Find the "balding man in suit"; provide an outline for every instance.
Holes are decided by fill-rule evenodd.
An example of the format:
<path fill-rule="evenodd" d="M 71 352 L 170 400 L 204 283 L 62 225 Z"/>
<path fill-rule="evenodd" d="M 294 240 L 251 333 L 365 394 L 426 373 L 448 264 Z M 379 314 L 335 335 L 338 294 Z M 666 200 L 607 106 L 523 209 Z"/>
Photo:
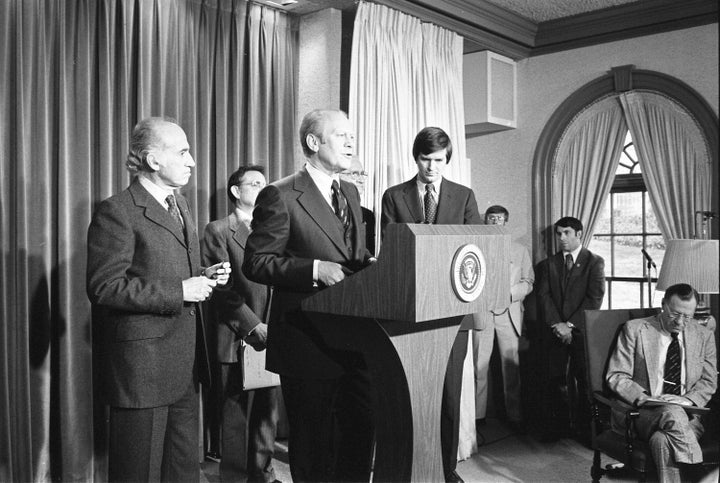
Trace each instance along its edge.
<path fill-rule="evenodd" d="M 227 283 L 230 271 L 229 263 L 220 263 L 208 268 L 201 267 L 197 231 L 186 200 L 176 190 L 187 184 L 195 165 L 185 133 L 175 121 L 165 118 L 148 118 L 138 123 L 132 132 L 127 168 L 136 175 L 129 188 L 101 202 L 88 229 L 87 292 L 93 307 L 93 327 L 97 329 L 104 397 L 110 406 L 109 481 L 198 481 L 199 382 L 209 383 L 209 367 L 202 320 L 198 303 L 206 299 L 216 285 Z"/>
<path fill-rule="evenodd" d="M 364 359 L 350 358 L 342 360 L 325 344 L 323 337 L 300 309 L 301 301 L 318 291 L 342 281 L 345 276 L 366 266 L 371 258 L 366 246 L 359 196 L 355 185 L 339 179 L 339 173 L 350 167 L 355 145 L 354 130 L 342 111 L 316 110 L 305 115 L 300 127 L 300 138 L 307 161 L 304 167 L 294 174 L 269 185 L 259 194 L 253 216 L 253 230 L 247 241 L 243 271 L 249 279 L 274 287 L 268 331 L 267 369 L 280 375 L 282 391 L 289 423 L 289 456 L 293 481 L 367 481 L 369 477 L 374 434 L 372 389 Z"/>

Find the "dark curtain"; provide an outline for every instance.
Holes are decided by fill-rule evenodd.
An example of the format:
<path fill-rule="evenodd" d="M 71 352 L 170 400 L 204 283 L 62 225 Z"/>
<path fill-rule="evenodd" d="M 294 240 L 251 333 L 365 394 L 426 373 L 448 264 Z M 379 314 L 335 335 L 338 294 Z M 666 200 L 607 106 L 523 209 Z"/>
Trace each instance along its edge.
<path fill-rule="evenodd" d="M 175 117 L 187 133 L 198 168 L 183 193 L 190 201 L 201 232 L 208 221 L 227 215 L 228 205 L 224 193 L 227 176 L 241 164 L 265 164 L 271 180 L 292 172 L 295 106 L 293 73 L 296 60 L 296 31 L 285 13 L 239 0 L 4 0 L 0 1 L 0 236 L 3 254 L 0 263 L 0 481 L 105 480 L 105 410 L 94 395 L 93 375 L 90 306 L 85 293 L 86 230 L 97 202 L 125 188 L 131 180 L 124 167 L 129 132 L 138 120 L 151 114 Z"/>

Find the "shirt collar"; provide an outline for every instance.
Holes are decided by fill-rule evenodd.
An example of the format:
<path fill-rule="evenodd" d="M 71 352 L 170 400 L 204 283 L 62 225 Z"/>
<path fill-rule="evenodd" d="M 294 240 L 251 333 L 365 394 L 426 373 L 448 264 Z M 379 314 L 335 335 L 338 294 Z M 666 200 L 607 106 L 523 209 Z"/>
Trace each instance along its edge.
<path fill-rule="evenodd" d="M 329 197 L 331 194 L 332 181 L 339 181 L 339 175 L 337 174 L 331 176 L 320 170 L 309 162 L 307 162 L 305 166 L 310 176 L 325 197 Z"/>
<path fill-rule="evenodd" d="M 580 252 L 582 248 L 582 245 L 578 246 L 574 251 L 570 252 L 564 252 L 563 250 L 563 257 L 566 257 L 568 253 L 572 255 L 573 261 L 574 262 L 576 262 Z"/>
<path fill-rule="evenodd" d="M 153 198 L 157 200 L 159 204 L 167 209 L 168 205 L 165 200 L 168 195 L 174 195 L 174 190 L 165 188 L 158 185 L 151 181 L 148 177 L 141 173 L 138 176 L 139 183 L 148 191 Z"/>
<path fill-rule="evenodd" d="M 426 185 L 429 184 L 420 180 L 419 176 L 416 176 L 416 182 L 417 188 L 422 197 L 425 195 L 426 189 Z M 444 177 L 440 177 L 440 178 L 432 183 L 435 188 L 435 196 L 439 198 L 440 189 L 443 178 Z"/>

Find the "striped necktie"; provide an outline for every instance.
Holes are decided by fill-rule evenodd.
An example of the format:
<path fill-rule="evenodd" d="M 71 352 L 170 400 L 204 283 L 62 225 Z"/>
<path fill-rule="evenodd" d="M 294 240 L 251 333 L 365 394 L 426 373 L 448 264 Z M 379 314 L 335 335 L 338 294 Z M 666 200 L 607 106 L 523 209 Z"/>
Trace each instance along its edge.
<path fill-rule="evenodd" d="M 679 395 L 681 394 L 681 361 L 680 346 L 678 338 L 678 333 L 674 332 L 671 335 L 672 339 L 667 351 L 664 369 L 664 376 L 663 393 Z"/>

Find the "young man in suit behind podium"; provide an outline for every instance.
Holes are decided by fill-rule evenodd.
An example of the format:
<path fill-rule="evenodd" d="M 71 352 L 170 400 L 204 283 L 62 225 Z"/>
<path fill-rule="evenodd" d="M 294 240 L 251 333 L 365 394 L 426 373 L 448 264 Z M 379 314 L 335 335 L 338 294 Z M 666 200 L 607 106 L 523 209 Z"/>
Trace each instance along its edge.
<path fill-rule="evenodd" d="M 391 223 L 470 224 L 482 224 L 474 194 L 471 189 L 443 178 L 443 172 L 452 157 L 452 144 L 449 137 L 442 129 L 435 127 L 426 127 L 417 134 L 413 146 L 413 154 L 418 172 L 416 176 L 405 182 L 387 189 L 382 198 L 381 233 L 384 236 L 386 226 Z M 462 369 L 468 342 L 468 330 L 460 330 L 453 344 L 446 374 L 443 392 L 441 420 L 441 438 L 443 465 L 446 481 L 451 482 L 463 481 L 456 472 L 459 434 L 460 410 L 460 400 L 462 381 Z"/>
<path fill-rule="evenodd" d="M 289 455 L 293 481 L 368 481 L 374 436 L 372 388 L 363 359 L 339 362 L 336 354 L 324 344 L 323 338 L 300 308 L 302 300 L 343 280 L 345 276 L 366 266 L 371 258 L 366 246 L 358 191 L 354 185 L 339 179 L 339 173 L 350 168 L 355 146 L 354 130 L 342 111 L 316 110 L 307 114 L 302 121 L 299 134 L 307 162 L 300 171 L 267 186 L 258 196 L 253 216 L 253 230 L 247 241 L 243 270 L 248 279 L 274 287 L 268 327 L 267 369 L 280 375 L 282 391 L 289 423 Z"/>

